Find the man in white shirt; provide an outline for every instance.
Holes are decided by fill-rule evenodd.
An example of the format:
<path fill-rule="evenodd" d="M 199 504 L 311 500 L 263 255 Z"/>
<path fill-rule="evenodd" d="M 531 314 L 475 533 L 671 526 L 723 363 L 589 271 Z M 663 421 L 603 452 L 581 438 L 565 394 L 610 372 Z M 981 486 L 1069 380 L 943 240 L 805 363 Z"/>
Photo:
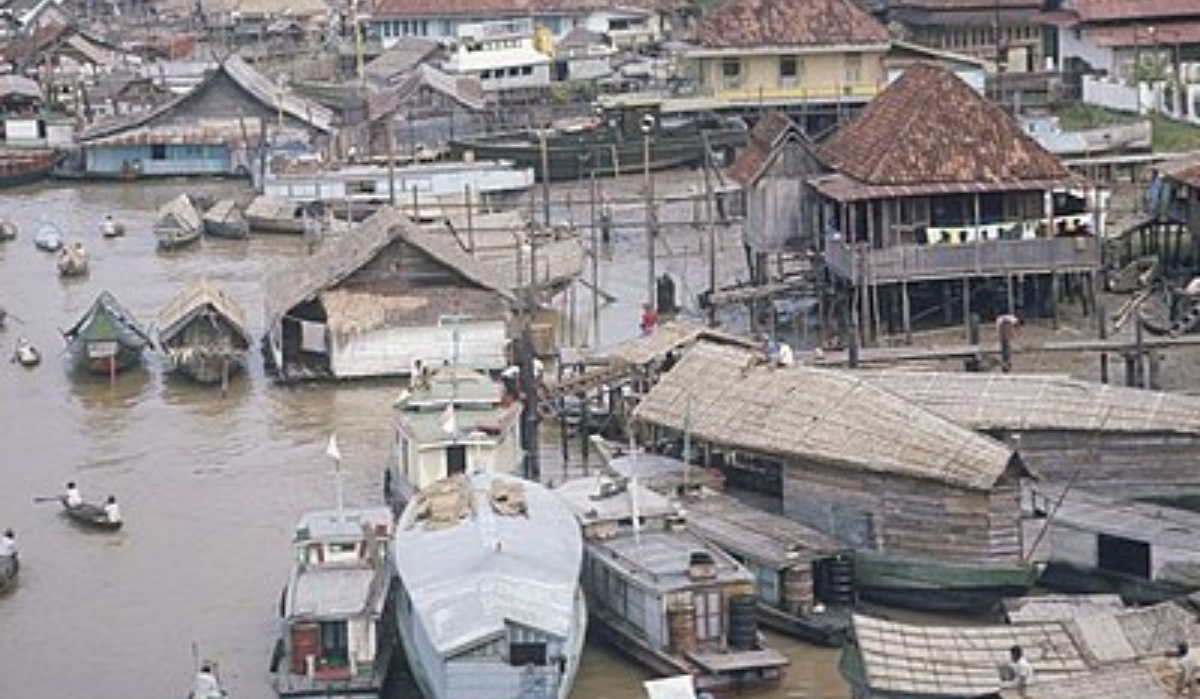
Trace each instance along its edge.
<path fill-rule="evenodd" d="M 81 505 L 83 501 L 81 494 L 75 482 L 72 481 L 67 484 L 64 499 L 65 504 L 69 507 L 75 507 Z"/>
<path fill-rule="evenodd" d="M 6 529 L 0 539 L 0 557 L 6 557 L 15 556 L 18 552 L 15 534 L 12 529 Z"/>
<path fill-rule="evenodd" d="M 1196 684 L 1200 668 L 1200 657 L 1191 651 L 1187 642 L 1180 642 L 1177 647 L 1174 663 L 1177 674 L 1175 690 L 1173 696 L 1177 698 L 1186 696 L 1190 699 L 1197 699 Z"/>
<path fill-rule="evenodd" d="M 119 523 L 121 520 L 121 516 L 119 507 L 114 496 L 109 495 L 105 504 L 104 509 L 107 520 L 111 523 Z"/>
<path fill-rule="evenodd" d="M 1023 650 L 1020 645 L 1014 645 L 1010 650 L 1010 660 L 1003 668 L 1002 687 L 1017 689 L 1019 695 L 1023 697 L 1029 685 L 1033 684 L 1034 672 L 1032 665 L 1024 655 Z"/>
<path fill-rule="evenodd" d="M 218 699 L 225 696 L 225 692 L 220 687 L 219 682 L 211 665 L 205 663 L 197 674 L 195 678 L 193 689 L 191 695 L 191 699 Z"/>

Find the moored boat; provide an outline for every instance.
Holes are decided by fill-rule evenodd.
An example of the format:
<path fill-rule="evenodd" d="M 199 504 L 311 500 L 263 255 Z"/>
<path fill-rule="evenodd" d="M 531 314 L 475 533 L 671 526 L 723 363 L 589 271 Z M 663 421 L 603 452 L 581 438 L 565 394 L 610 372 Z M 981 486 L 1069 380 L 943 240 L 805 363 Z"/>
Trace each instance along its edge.
<path fill-rule="evenodd" d="M 248 236 L 250 227 L 237 201 L 230 199 L 218 201 L 204 211 L 202 216 L 204 234 L 212 237 L 230 239 L 243 239 Z"/>
<path fill-rule="evenodd" d="M 1036 584 L 1044 565 L 1033 561 L 959 562 L 881 553 L 873 550 L 859 549 L 854 554 L 854 575 L 856 591 L 861 599 L 882 605 L 934 612 L 981 612 L 995 609 L 1005 599 L 1025 595 Z"/>
<path fill-rule="evenodd" d="M 11 529 L 7 529 L 0 537 L 0 595 L 8 592 L 16 586 L 20 569 L 19 553 L 17 549 L 16 537 Z"/>
<path fill-rule="evenodd" d="M 32 343 L 27 338 L 21 338 L 16 345 L 12 359 L 15 362 L 25 367 L 32 367 L 36 366 L 40 363 L 41 357 L 40 353 Z"/>
<path fill-rule="evenodd" d="M 87 274 L 89 267 L 87 251 L 82 242 L 76 241 L 60 248 L 56 263 L 60 276 L 67 277 L 81 276 Z"/>
<path fill-rule="evenodd" d="M 158 248 L 165 251 L 174 250 L 193 244 L 200 239 L 204 228 L 204 222 L 188 194 L 181 194 L 160 207 L 153 231 L 158 243 Z"/>
<path fill-rule="evenodd" d="M 282 633 L 272 660 L 273 684 L 279 697 L 379 698 L 397 643 L 392 625 L 392 580 L 386 558 L 393 533 L 393 514 L 386 507 L 338 509 L 313 512 L 303 515 L 295 529 L 293 567 L 281 601 Z"/>
<path fill-rule="evenodd" d="M 450 475 L 480 471 L 518 475 L 523 474 L 524 456 L 519 435 L 522 404 L 505 398 L 501 384 L 485 374 L 471 369 L 450 366 L 433 370 L 415 366 L 409 387 L 395 401 L 393 410 L 394 454 L 385 472 L 385 499 L 399 512 L 414 493 Z"/>
<path fill-rule="evenodd" d="M 149 335 L 127 310 L 122 307 L 111 293 L 103 291 L 77 323 L 64 333 L 70 355 L 76 365 L 95 373 L 112 374 L 139 364 L 144 350 L 150 342 Z"/>
<path fill-rule="evenodd" d="M 593 628 L 654 672 L 663 676 L 692 674 L 699 689 L 709 691 L 779 683 L 789 659 L 765 644 L 757 626 L 755 577 L 733 558 L 689 529 L 680 510 L 664 497 L 633 482 L 587 478 L 565 482 L 554 491 L 567 502 L 582 527 L 584 542 L 584 585 Z"/>
<path fill-rule="evenodd" d="M 57 252 L 63 247 L 65 237 L 61 229 L 54 224 L 47 222 L 43 222 L 39 227 L 35 234 L 34 241 L 35 246 L 39 249 L 50 252 Z"/>
<path fill-rule="evenodd" d="M 122 519 L 112 520 L 103 505 L 87 502 L 83 502 L 73 505 L 69 505 L 65 498 L 61 501 L 64 515 L 71 521 L 85 528 L 97 530 L 114 532 L 120 530 L 124 524 Z"/>
<path fill-rule="evenodd" d="M 226 383 L 230 376 L 243 368 L 251 343 L 245 313 L 239 304 L 222 289 L 205 277 L 198 277 L 187 284 L 160 313 L 157 324 L 157 344 L 168 360 L 172 369 L 190 377 L 200 383 Z"/>
<path fill-rule="evenodd" d="M 47 178 L 55 164 L 57 154 L 51 149 L 26 149 L 0 149 L 0 188 L 13 187 L 37 182 Z"/>
<path fill-rule="evenodd" d="M 123 236 L 125 233 L 125 228 L 124 224 L 117 222 L 109 215 L 100 223 L 100 231 L 102 236 L 106 238 L 114 238 Z"/>
<path fill-rule="evenodd" d="M 613 111 L 598 119 L 569 124 L 561 124 L 545 130 L 529 130 L 464 138 L 450 141 L 450 157 L 462 159 L 509 161 L 520 167 L 532 168 L 539 181 L 547 171 L 550 180 L 578 180 L 582 178 L 645 171 L 649 155 L 649 168 L 654 170 L 699 165 L 715 153 L 730 161 L 733 153 L 747 143 L 747 130 L 744 124 L 713 115 L 679 117 L 656 114 L 653 109 Z"/>
<path fill-rule="evenodd" d="M 399 521 L 392 554 L 398 583 L 397 616 L 399 633 L 413 677 L 427 699 L 474 697 L 481 699 L 567 699 L 579 668 L 587 623 L 587 610 L 580 582 L 583 544 L 571 510 L 541 484 L 506 475 L 483 472 L 453 476 L 428 486 L 409 502 Z"/>
<path fill-rule="evenodd" d="M 315 216 L 310 210 L 309 205 L 273 196 L 259 195 L 249 203 L 243 214 L 251 230 L 272 233 L 303 234 L 312 224 Z"/>
<path fill-rule="evenodd" d="M 18 225 L 10 220 L 0 220 L 0 242 L 15 240 L 18 235 Z"/>

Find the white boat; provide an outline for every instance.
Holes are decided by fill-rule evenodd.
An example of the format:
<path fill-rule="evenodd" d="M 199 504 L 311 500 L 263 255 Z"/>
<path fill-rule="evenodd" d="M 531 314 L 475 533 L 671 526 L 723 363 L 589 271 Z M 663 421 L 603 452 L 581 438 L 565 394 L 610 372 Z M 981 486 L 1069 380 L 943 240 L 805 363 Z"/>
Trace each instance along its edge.
<path fill-rule="evenodd" d="M 408 387 L 396 400 L 393 408 L 394 454 L 385 472 L 385 498 L 398 512 L 414 493 L 450 475 L 480 471 L 524 475 L 524 455 L 519 436 L 522 403 L 505 398 L 501 384 L 485 374 L 460 367 L 442 367 L 433 371 L 416 369 Z"/>
<path fill-rule="evenodd" d="M 9 220 L 0 220 L 0 241 L 8 241 L 16 239 L 18 235 L 18 228 L 16 224 Z"/>
<path fill-rule="evenodd" d="M 580 582 L 583 545 L 571 511 L 552 493 L 538 483 L 499 474 L 477 473 L 451 477 L 427 487 L 407 505 L 398 523 L 392 557 L 398 582 L 396 610 L 399 633 L 412 673 L 426 699 L 564 699 L 570 694 L 580 662 L 587 623 L 587 610 Z"/>
<path fill-rule="evenodd" d="M 34 241 L 36 248 L 46 251 L 55 252 L 59 250 L 63 247 L 65 237 L 61 229 L 53 224 L 47 222 L 40 225 L 35 235 Z"/>
<path fill-rule="evenodd" d="M 282 635 L 272 660 L 273 684 L 279 697 L 379 697 L 395 647 L 394 633 L 390 631 L 391 581 L 387 557 L 393 532 L 391 511 L 384 507 L 311 512 L 303 516 L 296 529 L 292 572 L 281 601 Z"/>
<path fill-rule="evenodd" d="M 125 233 L 125 228 L 124 224 L 118 223 L 109 216 L 100 223 L 100 231 L 102 236 L 106 238 L 122 237 Z"/>
<path fill-rule="evenodd" d="M 32 344 L 28 339 L 21 338 L 18 342 L 13 354 L 13 361 L 25 367 L 32 367 L 40 364 L 40 353 Z"/>
<path fill-rule="evenodd" d="M 689 529 L 681 511 L 665 497 L 633 481 L 586 478 L 565 482 L 554 491 L 569 505 L 581 525 L 584 541 L 584 586 L 594 630 L 659 676 L 692 675 L 699 690 L 714 691 L 776 684 L 781 681 L 788 658 L 765 644 L 756 622 L 756 577 L 733 558 Z"/>

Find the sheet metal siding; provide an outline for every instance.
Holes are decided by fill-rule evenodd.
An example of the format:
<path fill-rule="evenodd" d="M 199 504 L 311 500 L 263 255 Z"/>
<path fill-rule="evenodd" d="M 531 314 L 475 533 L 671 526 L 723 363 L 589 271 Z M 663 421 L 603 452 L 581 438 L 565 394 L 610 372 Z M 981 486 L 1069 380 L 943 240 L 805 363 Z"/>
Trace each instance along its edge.
<path fill-rule="evenodd" d="M 457 343 L 454 338 L 454 329 L 450 326 L 400 327 L 384 328 L 347 337 L 336 337 L 330 361 L 335 375 L 342 378 L 404 374 L 409 371 L 414 359 L 433 357 L 452 358 L 457 350 L 459 365 L 493 372 L 505 367 L 506 328 L 503 320 L 484 322 L 476 322 L 461 326 Z"/>
<path fill-rule="evenodd" d="M 866 477 L 813 465 L 793 464 L 784 469 L 784 515 L 832 535 L 853 547 L 961 561 L 1012 560 L 1019 556 L 1019 501 L 1006 490 L 1004 496 L 993 499 L 985 492 L 954 488 L 944 484 L 879 474 Z"/>
<path fill-rule="evenodd" d="M 1079 470 L 1078 481 L 1082 483 L 1103 483 L 1107 492 L 1118 492 L 1128 497 L 1137 497 L 1181 490 L 1194 490 L 1200 487 L 1200 469 L 1196 469 L 1197 455 L 1200 450 L 1200 437 L 1189 435 L 1146 433 L 1139 434 L 1036 431 L 1020 433 L 1019 451 L 1023 460 L 1048 484 L 1067 485 Z"/>
<path fill-rule="evenodd" d="M 635 582 L 621 574 L 619 570 L 605 564 L 602 552 L 598 554 L 590 549 L 585 554 L 587 558 L 585 570 L 588 576 L 585 582 L 588 604 L 597 609 L 604 609 L 638 626 L 641 630 L 641 635 L 655 645 L 665 645 L 668 641 L 665 624 L 666 604 L 665 597 L 636 586 Z M 641 599 L 642 615 L 637 619 L 630 619 L 628 611 L 630 605 L 622 600 Z M 622 581 L 624 590 L 611 584 L 613 580 Z"/>

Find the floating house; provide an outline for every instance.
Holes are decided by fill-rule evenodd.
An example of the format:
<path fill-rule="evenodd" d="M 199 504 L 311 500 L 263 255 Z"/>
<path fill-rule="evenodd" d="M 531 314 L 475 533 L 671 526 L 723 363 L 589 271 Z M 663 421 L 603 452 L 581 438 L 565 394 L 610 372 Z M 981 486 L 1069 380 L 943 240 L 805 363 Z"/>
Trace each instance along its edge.
<path fill-rule="evenodd" d="M 147 111 L 106 120 L 89 126 L 79 137 L 79 154 L 74 160 L 76 170 L 61 173 L 65 176 L 126 179 L 156 176 L 251 176 L 260 165 L 258 154 L 267 141 L 281 130 L 299 134 L 318 151 L 329 146 L 333 133 L 333 114 L 327 107 L 293 96 L 235 55 L 227 59 L 190 92 Z"/>
<path fill-rule="evenodd" d="M 821 197 L 816 225 L 823 235 L 824 262 L 835 283 L 822 327 L 843 327 L 840 337 L 874 338 L 885 332 L 909 334 L 920 316 L 928 323 L 952 324 L 959 308 L 964 326 L 975 312 L 986 318 L 1019 311 L 1026 316 L 1055 316 L 1059 281 L 1069 280 L 1089 291 L 1100 266 L 1100 243 L 1105 221 L 1094 211 L 1098 193 L 1091 186 L 1072 176 L 1061 162 L 1021 129 L 1015 120 L 944 67 L 916 63 L 867 106 L 859 116 L 820 144 L 819 156 L 832 171 L 807 180 Z"/>
<path fill-rule="evenodd" d="M 496 372 L 506 365 L 507 330 L 513 294 L 490 271 L 448 237 L 422 231 L 394 209 L 384 208 L 350 233 L 327 238 L 313 255 L 273 274 L 267 281 L 265 347 L 269 362 L 280 381 L 323 378 L 341 379 L 409 373 L 416 360 L 457 358 L 458 366 Z"/>
<path fill-rule="evenodd" d="M 731 479 L 751 474 L 754 483 L 778 498 L 780 512 L 855 549 L 855 582 L 862 598 L 905 606 L 964 610 L 989 608 L 1005 597 L 1023 594 L 1035 582 L 1038 568 L 1023 556 L 1020 499 L 1024 483 L 1032 476 L 1019 455 L 1006 445 L 961 426 L 850 373 L 801 367 L 773 368 L 752 351 L 700 343 L 690 348 L 645 396 L 633 413 L 634 420 L 661 435 L 689 434 L 706 464 L 719 458 Z"/>

